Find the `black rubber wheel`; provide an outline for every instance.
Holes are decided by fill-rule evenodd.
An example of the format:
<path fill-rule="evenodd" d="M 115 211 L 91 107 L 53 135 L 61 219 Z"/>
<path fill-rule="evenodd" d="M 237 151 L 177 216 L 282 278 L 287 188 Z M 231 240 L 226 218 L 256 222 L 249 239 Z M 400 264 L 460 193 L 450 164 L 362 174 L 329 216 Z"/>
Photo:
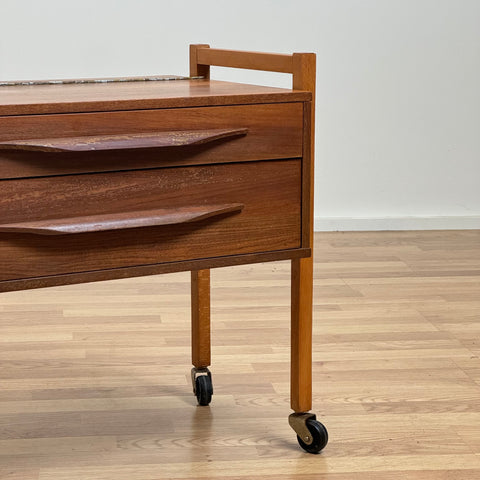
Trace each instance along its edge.
<path fill-rule="evenodd" d="M 306 420 L 306 425 L 312 436 L 313 442 L 309 445 L 303 442 L 301 438 L 297 436 L 298 443 L 303 449 L 309 453 L 318 453 L 327 445 L 328 441 L 328 433 L 326 428 L 323 424 L 316 420 L 310 419 Z"/>
<path fill-rule="evenodd" d="M 206 375 L 201 375 L 196 378 L 195 385 L 196 395 L 199 406 L 206 406 L 210 404 L 212 397 L 213 393 L 213 389 L 211 377 Z"/>

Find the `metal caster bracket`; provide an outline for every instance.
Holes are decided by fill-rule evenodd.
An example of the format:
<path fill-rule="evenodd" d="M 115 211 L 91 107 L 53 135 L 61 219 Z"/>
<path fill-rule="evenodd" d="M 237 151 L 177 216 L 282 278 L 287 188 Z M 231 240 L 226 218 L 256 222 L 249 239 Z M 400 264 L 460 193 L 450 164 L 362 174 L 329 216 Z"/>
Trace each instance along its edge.
<path fill-rule="evenodd" d="M 313 438 L 309 430 L 306 425 L 306 421 L 310 419 L 316 420 L 316 415 L 312 413 L 294 413 L 289 416 L 289 424 L 296 433 L 302 440 L 305 444 L 310 445 L 313 443 Z"/>

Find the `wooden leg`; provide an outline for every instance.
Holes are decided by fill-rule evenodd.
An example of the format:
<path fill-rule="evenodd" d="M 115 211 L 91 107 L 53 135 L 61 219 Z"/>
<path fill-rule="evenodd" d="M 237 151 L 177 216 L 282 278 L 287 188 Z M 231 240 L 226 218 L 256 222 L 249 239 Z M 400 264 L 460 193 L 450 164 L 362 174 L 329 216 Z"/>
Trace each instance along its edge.
<path fill-rule="evenodd" d="M 192 331 L 192 362 L 195 367 L 200 369 L 208 367 L 211 363 L 210 336 L 210 270 L 191 271 L 191 309 Z"/>
<path fill-rule="evenodd" d="M 308 412 L 312 407 L 312 315 L 313 293 L 313 258 L 292 259 L 291 282 L 291 408 L 297 413 Z"/>

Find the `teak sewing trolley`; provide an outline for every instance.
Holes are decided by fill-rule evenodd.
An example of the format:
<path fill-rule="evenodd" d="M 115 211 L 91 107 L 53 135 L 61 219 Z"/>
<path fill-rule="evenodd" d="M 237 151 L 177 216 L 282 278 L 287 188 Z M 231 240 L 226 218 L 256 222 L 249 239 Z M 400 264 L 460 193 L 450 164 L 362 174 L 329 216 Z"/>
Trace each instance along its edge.
<path fill-rule="evenodd" d="M 328 443 L 328 432 L 310 411 L 312 407 L 312 239 L 315 55 L 309 52 L 286 55 L 214 49 L 206 45 L 190 45 L 190 78 L 156 78 L 50 82 L 4 82 L 0 90 L 0 292 L 191 270 L 193 388 L 200 405 L 209 405 L 213 391 L 210 370 L 210 268 L 291 259 L 291 413 L 289 420 L 301 446 L 308 452 L 317 453 Z M 210 65 L 292 73 L 293 89 L 281 89 L 210 80 Z"/>

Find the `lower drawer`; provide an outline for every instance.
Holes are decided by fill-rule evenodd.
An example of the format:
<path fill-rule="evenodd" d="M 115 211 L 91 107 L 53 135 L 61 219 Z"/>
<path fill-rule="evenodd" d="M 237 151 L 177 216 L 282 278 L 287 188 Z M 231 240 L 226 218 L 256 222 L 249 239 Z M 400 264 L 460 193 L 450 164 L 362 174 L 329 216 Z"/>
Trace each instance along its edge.
<path fill-rule="evenodd" d="M 0 281 L 103 270 L 141 265 L 299 248 L 301 243 L 301 159 L 239 163 L 80 175 L 1 181 L 0 189 Z"/>

